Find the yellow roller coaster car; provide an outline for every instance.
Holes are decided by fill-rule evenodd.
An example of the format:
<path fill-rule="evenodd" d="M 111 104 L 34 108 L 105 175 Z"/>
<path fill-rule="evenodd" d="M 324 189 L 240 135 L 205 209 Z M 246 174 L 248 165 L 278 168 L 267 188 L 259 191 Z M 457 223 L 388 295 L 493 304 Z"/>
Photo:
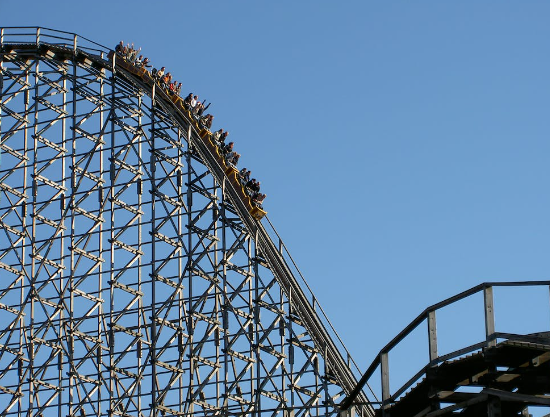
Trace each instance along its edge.
<path fill-rule="evenodd" d="M 224 168 L 225 173 L 231 183 L 239 192 L 241 199 L 247 208 L 249 212 L 255 219 L 260 220 L 268 213 L 256 205 L 248 194 L 245 188 L 241 183 L 238 170 L 233 166 L 226 164 L 225 159 L 220 153 L 217 145 L 213 142 L 211 132 L 200 125 L 187 108 L 183 104 L 182 98 L 178 95 L 161 88 L 161 90 L 166 96 L 176 107 L 195 127 L 199 135 L 210 151 L 217 159 L 221 167 Z M 155 80 L 146 68 L 142 67 L 137 67 L 127 61 L 121 56 L 117 54 L 115 64 L 141 79 L 143 82 L 151 87 L 155 84 Z M 115 59 L 115 55 L 112 50 L 107 57 L 112 61 Z"/>

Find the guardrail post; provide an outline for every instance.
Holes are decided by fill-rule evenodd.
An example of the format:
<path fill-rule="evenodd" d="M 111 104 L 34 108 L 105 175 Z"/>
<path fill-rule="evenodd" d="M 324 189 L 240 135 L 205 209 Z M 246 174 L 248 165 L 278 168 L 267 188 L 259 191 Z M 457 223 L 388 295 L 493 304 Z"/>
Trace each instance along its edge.
<path fill-rule="evenodd" d="M 431 310 L 428 314 L 428 327 L 429 349 L 429 357 L 431 363 L 436 360 L 438 356 L 437 339 L 436 316 L 436 312 Z"/>
<path fill-rule="evenodd" d="M 382 399 L 385 403 L 390 397 L 390 393 L 389 372 L 389 365 L 388 352 L 380 353 L 381 375 Z"/>
<path fill-rule="evenodd" d="M 40 42 L 40 28 L 38 27 L 36 31 L 36 43 L 37 47 L 39 46 Z"/>
<path fill-rule="evenodd" d="M 495 330 L 494 303 L 493 300 L 493 287 L 485 287 L 484 290 L 484 297 L 485 317 L 486 339 L 489 348 L 490 347 L 496 346 L 496 339 L 490 337 L 494 336 Z"/>

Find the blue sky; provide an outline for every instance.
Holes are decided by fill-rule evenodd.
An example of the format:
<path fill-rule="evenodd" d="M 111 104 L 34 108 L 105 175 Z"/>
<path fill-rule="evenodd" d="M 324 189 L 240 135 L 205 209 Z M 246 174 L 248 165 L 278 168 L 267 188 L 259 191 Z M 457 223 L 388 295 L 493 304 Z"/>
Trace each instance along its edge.
<path fill-rule="evenodd" d="M 120 39 L 138 44 L 156 67 L 166 66 L 183 85 L 183 92 L 191 91 L 213 103 L 214 127 L 227 129 L 242 157 L 239 165 L 249 167 L 268 195 L 264 207 L 336 327 L 363 370 L 386 343 L 427 306 L 484 281 L 549 280 L 550 195 L 548 191 L 550 158 L 549 124 L 550 104 L 549 75 L 550 3 L 541 1 L 392 1 L 295 1 L 117 2 L 31 1 L 0 0 L 0 26 L 41 26 L 74 32 L 113 48 Z M 461 329 L 460 312 L 450 318 L 451 325 Z M 538 319 L 548 331 L 548 316 Z M 518 304 L 529 305 L 531 298 L 526 295 Z"/>

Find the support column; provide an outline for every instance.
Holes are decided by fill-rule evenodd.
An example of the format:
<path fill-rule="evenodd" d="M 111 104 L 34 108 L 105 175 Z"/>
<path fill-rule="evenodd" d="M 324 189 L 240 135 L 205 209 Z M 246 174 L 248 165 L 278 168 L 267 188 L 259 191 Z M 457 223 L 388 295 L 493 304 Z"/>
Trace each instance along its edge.
<path fill-rule="evenodd" d="M 381 374 L 382 397 L 383 403 L 390 398 L 390 394 L 389 371 L 389 363 L 388 354 L 389 353 L 385 352 L 380 354 Z"/>
<path fill-rule="evenodd" d="M 494 335 L 495 331 L 494 305 L 493 298 L 493 287 L 488 287 L 484 289 L 484 299 L 485 317 L 486 339 L 488 343 L 488 347 L 492 347 L 496 346 L 496 339 L 489 340 Z"/>
<path fill-rule="evenodd" d="M 428 314 L 428 326 L 429 348 L 429 354 L 430 362 L 433 362 L 438 358 L 437 340 L 436 315 L 436 312 L 431 310 Z"/>

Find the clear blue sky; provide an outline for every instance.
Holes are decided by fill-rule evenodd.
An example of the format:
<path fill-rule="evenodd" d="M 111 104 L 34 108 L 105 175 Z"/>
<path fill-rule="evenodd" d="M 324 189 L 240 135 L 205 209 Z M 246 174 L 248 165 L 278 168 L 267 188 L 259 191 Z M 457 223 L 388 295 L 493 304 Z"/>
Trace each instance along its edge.
<path fill-rule="evenodd" d="M 254 1 L 143 1 L 123 2 L 99 0 L 93 2 L 0 0 L 0 26 L 41 26 L 75 32 L 112 48 L 120 39 L 140 46 L 156 67 L 166 66 L 183 85 L 183 92 L 191 91 L 213 103 L 214 127 L 227 129 L 242 156 L 240 164 L 251 169 L 267 194 L 265 208 L 342 337 L 363 369 L 392 337 L 427 306 L 484 281 L 549 280 L 550 196 L 550 88 L 550 2 L 536 1 Z M 526 296 L 519 304 L 528 306 L 532 300 Z M 548 328 L 548 315 L 541 322 Z M 455 323 L 457 329 L 469 328 Z"/>

